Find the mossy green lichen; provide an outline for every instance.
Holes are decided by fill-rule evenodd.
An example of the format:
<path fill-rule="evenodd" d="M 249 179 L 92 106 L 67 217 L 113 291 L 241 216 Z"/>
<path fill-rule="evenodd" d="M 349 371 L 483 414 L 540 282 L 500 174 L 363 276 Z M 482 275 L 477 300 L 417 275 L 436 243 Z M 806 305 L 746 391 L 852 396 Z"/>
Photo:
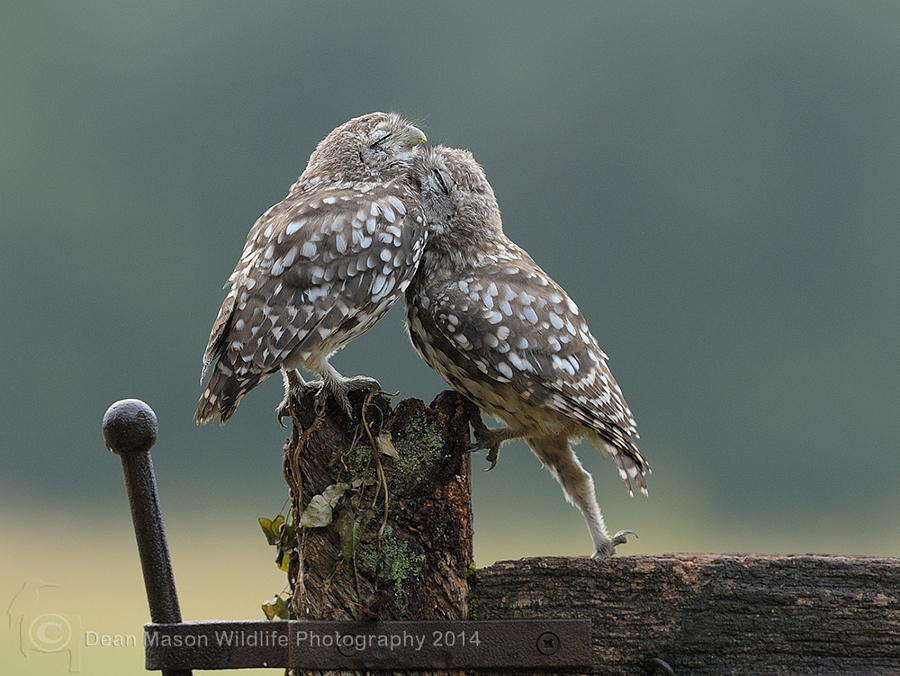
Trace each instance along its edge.
<path fill-rule="evenodd" d="M 379 548 L 375 543 L 371 543 L 364 547 L 360 547 L 359 553 L 369 567 L 376 572 L 378 578 L 393 583 L 393 592 L 398 608 L 402 610 L 405 606 L 410 583 L 421 577 L 423 571 L 426 558 L 424 554 L 417 553 L 407 542 L 396 537 L 392 528 L 389 524 L 384 531 Z"/>
<path fill-rule="evenodd" d="M 392 445 L 399 457 L 381 454 L 379 459 L 384 464 L 389 490 L 405 492 L 417 483 L 423 475 L 428 474 L 422 470 L 440 457 L 443 447 L 443 437 L 437 424 L 429 420 L 425 414 L 421 414 L 409 422 L 405 427 L 401 438 L 392 438 Z M 374 486 L 378 481 L 378 471 L 374 462 L 372 446 L 364 436 L 351 450 L 335 454 L 329 464 L 341 481 L 360 480 L 367 486 Z"/>
<path fill-rule="evenodd" d="M 399 458 L 393 460 L 392 484 L 398 489 L 408 488 L 412 482 L 417 482 L 424 473 L 422 468 L 433 463 L 440 457 L 443 447 L 443 437 L 438 427 L 423 414 L 415 418 L 405 427 L 403 439 L 394 439 L 394 444 L 399 454 Z"/>

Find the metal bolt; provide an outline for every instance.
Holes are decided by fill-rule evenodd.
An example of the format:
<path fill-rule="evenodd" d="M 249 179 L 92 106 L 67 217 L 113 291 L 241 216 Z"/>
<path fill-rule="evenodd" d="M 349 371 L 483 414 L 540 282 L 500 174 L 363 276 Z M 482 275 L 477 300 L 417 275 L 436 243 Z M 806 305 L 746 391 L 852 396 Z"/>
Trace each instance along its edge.
<path fill-rule="evenodd" d="M 342 636 L 338 643 L 338 650 L 344 657 L 351 657 L 357 654 L 357 650 L 354 643 L 353 636 L 347 634 Z"/>
<path fill-rule="evenodd" d="M 537 643 L 537 648 L 542 654 L 547 656 L 555 654 L 559 650 L 560 644 L 558 636 L 551 632 L 544 632 L 539 637 Z"/>

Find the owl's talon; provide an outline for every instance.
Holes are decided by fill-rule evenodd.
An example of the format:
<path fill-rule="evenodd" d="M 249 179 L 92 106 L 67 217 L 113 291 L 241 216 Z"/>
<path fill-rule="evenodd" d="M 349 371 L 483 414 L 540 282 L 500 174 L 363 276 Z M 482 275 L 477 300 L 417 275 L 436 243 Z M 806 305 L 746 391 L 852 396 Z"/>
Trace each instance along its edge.
<path fill-rule="evenodd" d="M 614 535 L 611 541 L 614 546 L 627 543 L 627 535 L 633 535 L 636 539 L 638 536 L 634 531 L 628 530 L 621 530 Z"/>
<path fill-rule="evenodd" d="M 323 396 L 324 394 L 324 388 L 316 393 L 313 398 L 313 402 L 314 410 L 317 416 L 321 415 L 325 408 L 327 401 L 327 396 Z"/>
<path fill-rule="evenodd" d="M 601 544 L 592 555 L 592 558 L 598 559 L 610 557 L 616 554 L 615 547 L 627 543 L 627 535 L 637 536 L 636 532 L 629 530 L 621 530 L 615 534 L 612 538 Z"/>
<path fill-rule="evenodd" d="M 490 467 L 483 471 L 491 471 L 496 466 L 499 456 L 500 441 L 496 440 L 490 433 L 487 427 L 482 425 L 483 430 L 476 430 L 475 435 L 475 441 L 466 448 L 466 453 L 473 453 L 482 450 L 487 450 L 488 452 L 485 459 L 490 463 Z"/>
<path fill-rule="evenodd" d="M 497 463 L 499 456 L 499 442 L 490 446 L 488 450 L 489 451 L 485 459 L 490 463 L 490 467 L 483 471 L 489 471 L 493 470 Z"/>
<path fill-rule="evenodd" d="M 285 400 L 283 400 L 276 409 L 276 416 L 279 423 L 280 427 L 285 428 L 284 418 L 292 416 L 289 409 L 289 403 Z"/>
<path fill-rule="evenodd" d="M 319 380 L 310 382 L 305 382 L 296 370 L 291 370 L 284 373 L 286 384 L 284 398 L 276 409 L 276 413 L 280 426 L 284 427 L 283 418 L 292 417 L 291 410 L 291 399 L 295 400 L 298 404 L 311 392 L 313 392 L 313 401 L 316 413 L 320 412 L 319 400 L 323 387 L 323 381 Z"/>

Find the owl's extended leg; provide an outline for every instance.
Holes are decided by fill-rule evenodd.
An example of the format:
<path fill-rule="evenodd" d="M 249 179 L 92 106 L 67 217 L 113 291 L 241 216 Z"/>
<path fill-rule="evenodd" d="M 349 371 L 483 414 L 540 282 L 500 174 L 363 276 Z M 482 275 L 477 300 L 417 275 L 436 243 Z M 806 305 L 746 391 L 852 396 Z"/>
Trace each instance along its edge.
<path fill-rule="evenodd" d="M 529 438 L 527 442 L 535 454 L 559 482 L 567 500 L 581 511 L 591 536 L 594 547 L 593 558 L 605 558 L 615 554 L 615 546 L 626 543 L 628 535 L 634 535 L 633 531 L 623 530 L 610 537 L 596 500 L 594 484 L 591 476 L 582 466 L 570 444 L 568 438 L 564 436 Z"/>

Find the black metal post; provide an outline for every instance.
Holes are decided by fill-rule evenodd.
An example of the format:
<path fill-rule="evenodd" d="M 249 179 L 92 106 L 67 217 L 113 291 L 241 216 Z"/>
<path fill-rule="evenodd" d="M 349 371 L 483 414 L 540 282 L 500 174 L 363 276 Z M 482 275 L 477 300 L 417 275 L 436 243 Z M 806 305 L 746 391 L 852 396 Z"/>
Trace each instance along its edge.
<path fill-rule="evenodd" d="M 159 502 L 150 451 L 158 436 L 158 425 L 156 415 L 146 403 L 135 399 L 125 399 L 111 405 L 103 417 L 103 435 L 107 448 L 121 457 L 152 623 L 169 624 L 182 622 L 166 535 Z M 163 676 L 192 676 L 191 669 L 162 670 Z"/>

